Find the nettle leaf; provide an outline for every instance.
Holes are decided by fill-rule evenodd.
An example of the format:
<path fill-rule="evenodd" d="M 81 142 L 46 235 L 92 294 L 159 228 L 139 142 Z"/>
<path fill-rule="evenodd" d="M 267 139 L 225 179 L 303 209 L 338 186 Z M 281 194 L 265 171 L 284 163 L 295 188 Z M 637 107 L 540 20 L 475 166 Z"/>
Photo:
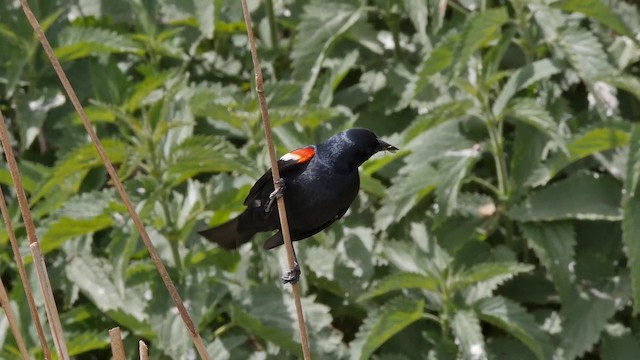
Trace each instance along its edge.
<path fill-rule="evenodd" d="M 521 305 L 503 297 L 496 296 L 483 299 L 475 304 L 475 308 L 481 321 L 487 322 L 501 329 L 515 337 L 523 343 L 541 360 L 552 359 L 553 349 L 550 343 L 548 335 L 540 329 L 540 325 L 537 324 L 532 316 Z"/>
<path fill-rule="evenodd" d="M 167 173 L 171 178 L 174 185 L 181 183 L 197 174 L 211 172 L 230 172 L 237 171 L 252 176 L 256 174 L 256 169 L 249 165 L 253 162 L 241 155 L 237 149 L 222 138 L 202 135 L 196 135 L 188 138 L 173 148 L 170 153 L 167 168 Z"/>
<path fill-rule="evenodd" d="M 316 0 L 306 5 L 302 20 L 298 25 L 297 40 L 293 48 L 291 55 L 293 62 L 293 75 L 294 79 L 305 82 L 301 103 L 304 104 L 308 101 L 310 93 L 317 79 L 324 60 L 333 44 L 344 35 L 360 20 L 364 13 L 363 7 L 357 7 L 345 2 L 335 2 L 331 3 Z"/>
<path fill-rule="evenodd" d="M 297 356 L 302 358 L 302 351 L 299 343 L 295 342 L 292 338 L 292 334 L 281 330 L 263 323 L 260 319 L 256 318 L 245 312 L 239 307 L 232 305 L 231 310 L 231 316 L 235 324 L 245 329 L 252 334 L 269 341 Z M 293 319 L 288 320 L 293 321 Z"/>
<path fill-rule="evenodd" d="M 632 38 L 634 37 L 634 35 L 618 15 L 613 11 L 611 7 L 601 0 L 561 0 L 551 4 L 552 7 L 558 8 L 568 12 L 578 12 L 591 17 L 602 24 L 609 27 L 620 34 Z"/>
<path fill-rule="evenodd" d="M 69 153 L 65 158 L 58 162 L 51 174 L 38 189 L 31 200 L 34 203 L 44 196 L 49 194 L 55 187 L 71 179 L 73 183 L 70 187 L 77 189 L 81 181 L 89 170 L 103 165 L 93 144 L 86 144 Z M 114 139 L 104 139 L 102 144 L 108 157 L 113 164 L 118 164 L 123 162 L 127 155 L 128 146 L 124 142 Z"/>
<path fill-rule="evenodd" d="M 609 63 L 606 52 L 605 52 L 601 43 L 592 32 L 578 28 L 568 28 L 558 33 L 559 37 L 557 43 L 563 50 L 566 57 L 569 62 L 582 78 L 589 80 L 593 80 L 613 75 L 616 73 L 616 69 Z"/>
<path fill-rule="evenodd" d="M 524 123 L 519 123 L 515 125 L 515 134 L 513 142 L 513 147 L 511 159 L 511 169 L 510 173 L 513 180 L 516 185 L 511 198 L 515 199 L 524 194 L 530 186 L 539 182 L 546 183 L 549 179 L 549 171 L 542 163 L 543 158 L 548 141 L 548 137 L 541 132 L 536 130 L 531 126 Z"/>
<path fill-rule="evenodd" d="M 574 261 L 575 256 L 576 236 L 573 226 L 570 222 L 549 222 L 545 223 L 525 223 L 520 225 L 525 238 L 527 239 L 528 246 L 532 248 L 539 260 L 551 275 L 555 286 L 563 303 L 567 303 L 574 294 L 574 286 L 573 286 L 575 274 L 571 271 L 571 265 Z"/>
<path fill-rule="evenodd" d="M 438 166 L 440 174 L 437 184 L 436 197 L 442 209 L 443 214 L 449 215 L 456 209 L 458 196 L 462 182 L 468 173 L 473 167 L 480 157 L 480 146 L 473 146 L 467 149 L 456 151 L 449 151 L 444 153 L 442 161 L 439 162 Z"/>
<path fill-rule="evenodd" d="M 467 24 L 463 33 L 462 40 L 459 44 L 455 52 L 454 59 L 456 67 L 466 66 L 470 57 L 475 51 L 484 46 L 490 41 L 498 37 L 502 26 L 510 19 L 505 8 L 499 7 L 500 8 L 490 9 L 480 13 L 471 19 Z"/>
<path fill-rule="evenodd" d="M 418 35 L 419 41 L 423 44 L 427 44 L 429 40 L 427 36 L 427 26 L 429 11 L 428 7 L 428 3 L 420 0 L 403 0 L 404 5 L 406 10 L 408 11 L 408 15 L 415 28 Z"/>
<path fill-rule="evenodd" d="M 558 173 L 567 166 L 579 160 L 598 152 L 602 152 L 627 145 L 629 141 L 630 135 L 627 126 L 621 125 L 606 127 L 599 127 L 591 129 L 574 137 L 566 143 L 567 149 L 569 152 L 569 156 L 561 154 L 550 161 L 549 168 L 549 172 L 546 176 L 547 181 Z"/>
<path fill-rule="evenodd" d="M 631 136 L 627 166 L 627 174 L 623 190 L 624 194 L 623 201 L 623 220 L 622 224 L 623 234 L 623 240 L 627 257 L 629 260 L 627 266 L 630 272 L 632 288 L 633 308 L 634 315 L 640 311 L 640 222 L 638 221 L 640 214 L 640 127 L 634 126 Z"/>
<path fill-rule="evenodd" d="M 128 37 L 103 28 L 85 27 L 66 27 L 59 33 L 59 46 L 55 49 L 55 53 L 61 61 L 70 61 L 89 56 L 113 53 L 132 53 L 141 54 L 142 50 L 139 45 Z"/>
<path fill-rule="evenodd" d="M 563 311 L 564 321 L 562 322 L 561 347 L 564 351 L 564 355 L 566 359 L 574 359 L 581 356 L 590 349 L 598 341 L 605 326 L 615 313 L 617 308 L 616 304 L 625 301 L 609 294 L 602 295 L 601 291 L 598 290 L 591 293 L 585 293 L 573 297 L 571 302 L 563 306 Z"/>
<path fill-rule="evenodd" d="M 437 291 L 439 287 L 441 279 L 439 277 L 432 275 L 425 275 L 414 273 L 397 273 L 386 277 L 366 293 L 361 296 L 357 301 L 361 301 L 389 293 L 395 291 L 412 288 L 430 291 Z"/>
<path fill-rule="evenodd" d="M 507 82 L 503 87 L 492 107 L 492 112 L 496 117 L 502 112 L 511 98 L 519 91 L 539 81 L 550 77 L 561 72 L 565 66 L 561 61 L 554 59 L 544 59 L 528 64 L 517 70 L 512 74 Z"/>
<path fill-rule="evenodd" d="M 604 360 L 634 360 L 635 356 L 640 353 L 640 343 L 635 335 L 627 328 L 620 324 L 607 325 L 602 337 L 601 348 L 601 352 L 600 354 Z"/>
<path fill-rule="evenodd" d="M 455 277 L 456 280 L 450 285 L 450 289 L 461 289 L 471 285 L 475 285 L 482 286 L 482 283 L 489 282 L 494 289 L 500 284 L 508 280 L 521 273 L 528 272 L 535 268 L 531 265 L 512 262 L 489 262 L 487 263 L 481 263 L 459 273 Z"/>
<path fill-rule="evenodd" d="M 534 221 L 549 221 L 569 219 L 618 221 L 622 219 L 621 199 L 622 187 L 615 179 L 607 175 L 579 173 L 568 178 L 549 185 L 533 194 L 522 203 L 513 207 L 508 213 L 512 219 L 525 222 Z"/>
<path fill-rule="evenodd" d="M 381 308 L 370 312 L 359 329 L 354 340 L 350 343 L 351 359 L 369 359 L 375 351 L 379 347 L 392 337 L 416 321 L 421 320 L 423 313 L 424 301 L 420 300 L 417 301 L 412 299 L 400 296 L 393 299 Z"/>
<path fill-rule="evenodd" d="M 606 78 L 601 80 L 614 86 L 618 88 L 626 91 L 636 97 L 636 99 L 640 100 L 640 80 L 636 77 L 629 74 L 620 75 Z"/>
<path fill-rule="evenodd" d="M 522 122 L 537 129 L 551 139 L 566 153 L 568 153 L 565 144 L 558 125 L 551 115 L 543 106 L 539 104 L 533 99 L 523 99 L 513 102 L 506 113 L 515 119 L 514 120 Z"/>
<path fill-rule="evenodd" d="M 486 349 L 479 319 L 473 311 L 467 310 L 459 310 L 454 313 L 451 323 L 451 328 L 456 339 L 456 342 L 462 354 L 464 359 L 471 359 L 478 360 L 487 358 Z"/>

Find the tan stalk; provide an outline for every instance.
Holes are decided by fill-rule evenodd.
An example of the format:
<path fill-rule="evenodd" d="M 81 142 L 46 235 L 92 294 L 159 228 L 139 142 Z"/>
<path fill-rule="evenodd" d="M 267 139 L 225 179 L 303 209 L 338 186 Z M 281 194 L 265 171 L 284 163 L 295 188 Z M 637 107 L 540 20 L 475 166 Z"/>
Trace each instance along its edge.
<path fill-rule="evenodd" d="M 147 360 L 149 359 L 148 348 L 145 342 L 141 340 L 139 342 L 139 359 L 142 360 Z"/>
<path fill-rule="evenodd" d="M 110 329 L 108 333 L 109 333 L 111 347 L 112 355 L 112 360 L 126 360 L 126 356 L 123 343 L 122 341 L 121 332 L 119 327 L 115 327 Z"/>
<path fill-rule="evenodd" d="M 10 304 L 9 298 L 4 284 L 0 277 L 0 306 L 3 308 L 13 335 L 21 355 L 24 360 L 28 360 L 29 356 L 28 352 L 26 348 L 24 340 L 20 332 L 18 321 L 12 308 Z"/>
<path fill-rule="evenodd" d="M 272 139 L 271 128 L 267 103 L 264 91 L 263 77 L 257 52 L 251 22 L 250 13 L 247 5 L 246 0 L 241 0 L 243 12 L 253 63 L 255 71 L 256 89 L 261 112 L 267 147 L 271 164 L 272 175 L 275 189 L 278 190 L 281 185 L 277 158 Z M 281 230 L 287 255 L 289 269 L 293 270 L 295 266 L 293 245 L 291 239 L 287 215 L 283 196 L 277 198 L 278 212 L 281 225 Z M 302 349 L 305 360 L 311 359 L 311 357 L 301 301 L 299 284 L 295 283 L 292 288 L 301 340 Z"/>
<path fill-rule="evenodd" d="M 19 249 L 18 243 L 12 226 L 11 219 L 1 186 L 0 188 L 0 208 L 9 238 L 14 257 L 18 270 L 19 276 L 23 285 L 29 309 L 35 326 L 39 341 L 43 351 L 43 355 L 46 360 L 51 360 L 52 358 L 45 336 L 39 314 L 36 307 L 31 287 L 30 281 L 27 275 L 25 267 Z M 4 124 L 4 119 L 2 114 L 0 111 L 0 119 Z"/>
<path fill-rule="evenodd" d="M 47 39 L 39 23 L 32 12 L 26 0 L 20 0 L 22 8 L 28 20 L 35 32 L 43 48 L 81 120 L 105 167 L 135 226 L 148 252 L 184 323 L 201 358 L 210 359 L 203 341 L 189 314 L 161 259 L 131 201 L 113 165 L 109 159 L 79 100 L 50 44 Z"/>

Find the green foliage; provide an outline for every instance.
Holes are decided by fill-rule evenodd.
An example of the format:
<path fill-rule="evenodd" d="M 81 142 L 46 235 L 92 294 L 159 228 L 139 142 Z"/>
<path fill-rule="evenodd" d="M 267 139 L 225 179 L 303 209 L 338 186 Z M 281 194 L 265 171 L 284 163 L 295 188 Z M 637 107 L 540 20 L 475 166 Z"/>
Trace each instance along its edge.
<path fill-rule="evenodd" d="M 303 303 L 314 359 L 414 359 L 417 354 L 430 359 L 630 359 L 640 351 L 640 334 L 635 317 L 640 309 L 640 205 L 637 194 L 640 181 L 640 128 L 635 124 L 640 105 L 640 44 L 640 10 L 631 2 L 594 0 L 527 1 L 307 0 L 250 2 L 278 153 L 320 141 L 348 127 L 367 127 L 402 150 L 374 157 L 361 168 L 361 193 L 346 216 L 329 229 L 295 246 L 303 269 Z M 283 252 L 263 252 L 259 241 L 230 254 L 198 237 L 197 230 L 224 222 L 237 214 L 252 182 L 269 168 L 255 93 L 253 71 L 239 2 L 228 0 L 152 1 L 56 0 L 31 4 L 64 67 L 210 351 L 216 359 L 295 359 L 301 352 L 291 293 L 279 284 Z M 70 352 L 79 359 L 108 357 L 108 328 L 121 326 L 130 359 L 140 338 L 150 343 L 154 359 L 189 357 L 196 351 L 94 149 L 16 1 L 3 1 L 0 16 L 0 108 L 7 120 L 46 259 Z M 42 358 L 9 246 L 0 249 L 0 273 L 7 284 L 32 356 Z M 7 169 L 0 172 L 19 244 L 27 244 Z M 19 356 L 4 317 L 0 317 L 0 359 Z M 0 245 L 9 242 L 6 229 L 0 228 Z"/>

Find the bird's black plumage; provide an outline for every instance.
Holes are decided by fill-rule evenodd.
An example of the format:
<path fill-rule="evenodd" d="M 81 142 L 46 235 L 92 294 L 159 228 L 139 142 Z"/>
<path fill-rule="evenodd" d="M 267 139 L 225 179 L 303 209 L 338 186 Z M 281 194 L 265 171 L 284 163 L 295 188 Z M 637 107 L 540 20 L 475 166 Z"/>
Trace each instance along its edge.
<path fill-rule="evenodd" d="M 284 194 L 292 240 L 302 240 L 321 231 L 343 216 L 357 195 L 360 183 L 358 171 L 358 167 L 376 153 L 385 150 L 394 151 L 398 149 L 378 139 L 374 133 L 366 129 L 354 128 L 337 134 L 320 144 L 295 150 L 283 156 L 278 163 L 280 173 L 286 188 Z M 227 223 L 200 232 L 201 235 L 226 249 L 234 249 L 247 242 L 258 232 L 278 230 L 280 226 L 276 205 L 268 206 L 271 194 L 274 190 L 272 174 L 270 169 L 255 183 L 244 202 L 247 207 L 243 213 Z M 264 249 L 270 249 L 283 244 L 282 234 L 278 231 L 264 243 Z"/>

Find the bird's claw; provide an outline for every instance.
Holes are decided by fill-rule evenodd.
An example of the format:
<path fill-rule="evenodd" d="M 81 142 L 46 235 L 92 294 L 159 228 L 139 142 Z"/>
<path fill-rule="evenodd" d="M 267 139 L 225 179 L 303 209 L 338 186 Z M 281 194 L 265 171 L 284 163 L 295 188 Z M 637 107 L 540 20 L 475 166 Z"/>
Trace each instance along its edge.
<path fill-rule="evenodd" d="M 283 284 L 293 284 L 291 285 L 298 283 L 299 279 L 300 279 L 301 271 L 299 266 L 297 262 L 294 262 L 294 267 L 283 274 L 282 279 Z"/>
<path fill-rule="evenodd" d="M 281 178 L 275 182 L 279 185 L 269 196 L 269 200 L 267 204 L 264 209 L 265 214 L 266 213 L 271 212 L 275 203 L 277 199 L 282 197 L 284 192 L 286 188 L 285 186 L 285 182 L 283 178 Z"/>

